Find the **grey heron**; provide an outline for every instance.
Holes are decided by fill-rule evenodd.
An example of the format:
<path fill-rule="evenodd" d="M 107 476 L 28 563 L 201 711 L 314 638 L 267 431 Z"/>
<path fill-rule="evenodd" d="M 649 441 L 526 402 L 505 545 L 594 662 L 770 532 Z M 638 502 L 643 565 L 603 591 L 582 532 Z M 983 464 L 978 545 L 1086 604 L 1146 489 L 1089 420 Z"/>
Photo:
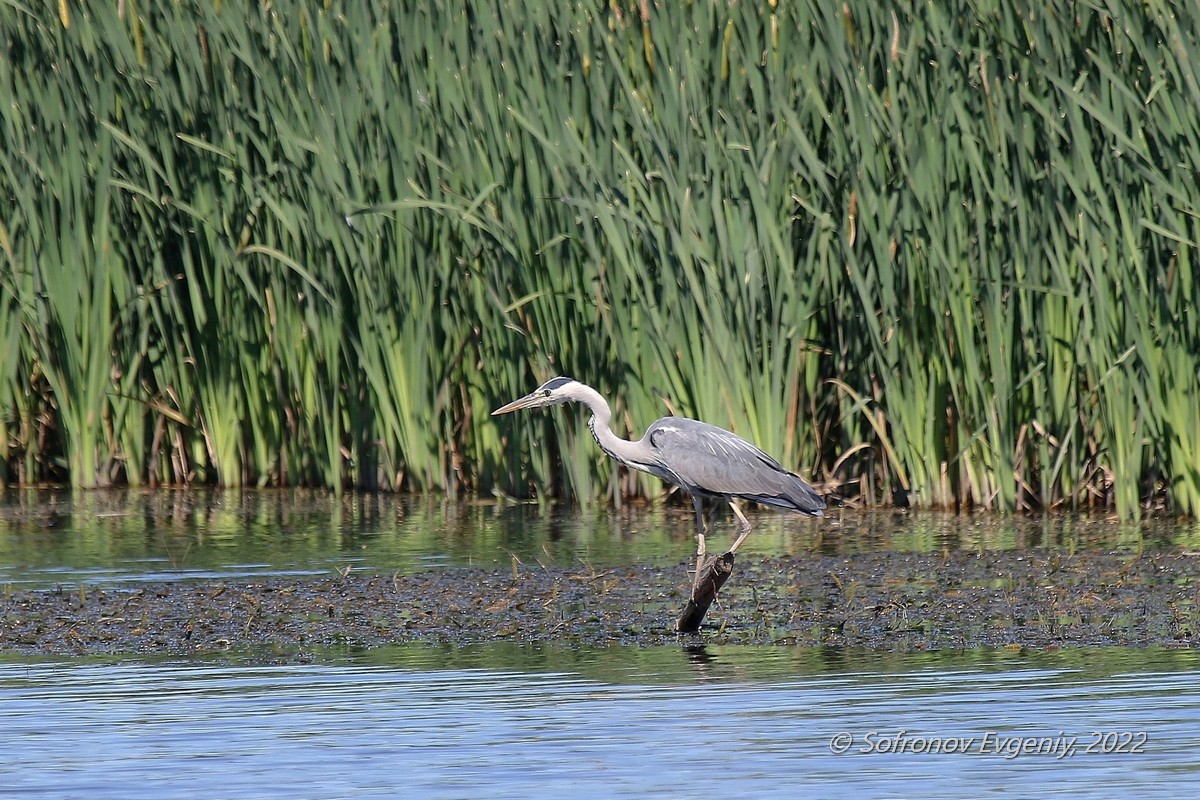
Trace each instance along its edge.
<path fill-rule="evenodd" d="M 671 416 L 660 418 L 648 427 L 640 440 L 632 441 L 617 436 L 611 429 L 611 410 L 607 401 L 592 387 L 568 377 L 554 377 L 530 393 L 493 411 L 493 416 L 529 408 L 540 408 L 571 402 L 581 402 L 591 410 L 590 431 L 601 449 L 621 464 L 653 475 L 679 487 L 691 496 L 695 511 L 698 560 L 695 581 L 699 581 L 705 554 L 705 535 L 701 498 L 716 498 L 728 502 L 740 524 L 740 532 L 727 552 L 734 553 L 751 531 L 750 523 L 734 501 L 738 498 L 811 516 L 821 516 L 826 503 L 806 482 L 761 449 L 734 433 L 698 420 Z"/>

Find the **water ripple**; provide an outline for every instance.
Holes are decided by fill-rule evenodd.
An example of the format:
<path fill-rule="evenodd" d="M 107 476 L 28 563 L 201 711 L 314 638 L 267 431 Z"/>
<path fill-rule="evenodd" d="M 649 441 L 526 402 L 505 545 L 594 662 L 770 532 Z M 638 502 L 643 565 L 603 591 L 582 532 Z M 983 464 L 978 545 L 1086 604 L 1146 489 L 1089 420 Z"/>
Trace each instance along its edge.
<path fill-rule="evenodd" d="M 787 670 L 778 649 L 727 648 L 708 653 L 710 672 L 697 675 L 693 655 L 672 647 L 634 653 L 620 647 L 560 654 L 580 668 L 558 669 L 464 666 L 463 662 L 513 663 L 513 652 L 408 647 L 384 664 L 380 652 L 320 664 L 178 663 L 37 661 L 0 663 L 0 791 L 43 797 L 194 797 L 199 789 L 212 796 L 269 798 L 394 796 L 535 798 L 564 796 L 677 797 L 722 786 L 743 797 L 975 796 L 986 792 L 1047 797 L 1180 796 L 1180 787 L 1200 778 L 1195 752 L 1200 742 L 1200 668 L 1194 655 L 1151 650 L 1133 652 L 1147 663 L 1129 670 L 1130 651 L 1087 651 L 1026 659 L 976 653 L 959 665 L 951 656 L 932 668 L 918 657 L 874 669 L 868 653 L 848 672 Z M 1144 753 L 1017 755 L 983 751 L 1008 736 L 1091 742 L 1092 732 L 1146 732 Z M 953 737 L 975 742 L 964 754 L 928 751 Z M 853 737 L 849 753 L 831 753 L 830 739 L 842 731 Z M 554 662 L 556 654 L 526 652 L 527 661 Z M 760 673 L 750 665 L 775 660 Z"/>

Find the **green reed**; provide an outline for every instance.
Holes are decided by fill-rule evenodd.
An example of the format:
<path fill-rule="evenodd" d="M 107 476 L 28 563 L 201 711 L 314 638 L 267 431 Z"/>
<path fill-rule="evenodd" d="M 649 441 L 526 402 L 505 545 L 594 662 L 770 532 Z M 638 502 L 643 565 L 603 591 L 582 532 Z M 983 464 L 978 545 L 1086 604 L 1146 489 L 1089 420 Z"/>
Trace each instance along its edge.
<path fill-rule="evenodd" d="M 86 4 L 68 14 L 0 0 L 3 151 L 0 155 L 0 323 L 0 481 L 66 479 L 75 484 L 206 482 L 569 495 L 582 502 L 661 493 L 658 482 L 615 470 L 593 445 L 579 411 L 491 420 L 489 410 L 554 374 L 574 374 L 613 398 L 616 427 L 632 437 L 664 412 L 698 416 L 751 437 L 806 474 L 862 502 L 1024 508 L 1113 506 L 1125 516 L 1161 502 L 1187 514 L 1199 511 L 1200 334 L 1193 260 L 1200 227 L 1197 18 L 1130 1 L 1025 7 L 980 0 L 952 13 L 935 5 L 893 10 L 868 3 L 696 3 L 643 9 L 639 3 L 384 3 L 342 9 L 265 7 L 246 13 L 208 3 Z"/>

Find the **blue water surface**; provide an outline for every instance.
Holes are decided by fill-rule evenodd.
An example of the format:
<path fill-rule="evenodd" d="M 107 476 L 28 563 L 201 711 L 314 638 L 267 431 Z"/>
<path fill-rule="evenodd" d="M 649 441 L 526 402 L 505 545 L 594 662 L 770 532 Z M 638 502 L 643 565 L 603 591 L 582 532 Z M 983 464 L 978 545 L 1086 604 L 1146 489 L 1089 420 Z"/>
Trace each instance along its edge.
<path fill-rule="evenodd" d="M 709 795 L 752 798 L 1171 797 L 1193 797 L 1200 778 L 1200 658 L 1192 651 L 1089 649 L 1026 656 L 1005 651 L 895 655 L 781 647 L 554 648 L 500 643 L 481 647 L 408 646 L 357 653 L 326 653 L 311 663 L 272 664 L 264 657 L 182 662 L 8 659 L 0 663 L 0 795 L 47 798 L 261 798 L 416 797 L 436 798 L 689 797 Z"/>

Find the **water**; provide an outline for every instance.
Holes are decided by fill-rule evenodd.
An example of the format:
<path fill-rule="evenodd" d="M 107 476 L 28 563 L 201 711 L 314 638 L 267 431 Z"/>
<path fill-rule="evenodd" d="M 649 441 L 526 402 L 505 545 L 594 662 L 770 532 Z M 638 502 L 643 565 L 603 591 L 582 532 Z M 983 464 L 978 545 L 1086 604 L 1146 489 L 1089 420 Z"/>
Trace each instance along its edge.
<path fill-rule="evenodd" d="M 1193 650 L 1096 648 L 1027 654 L 990 650 L 907 654 L 793 647 L 556 647 L 501 643 L 474 647 L 412 646 L 309 652 L 282 664 L 270 653 L 179 660 L 44 658 L 0 655 L 0 796 L 51 798 L 243 798 L 428 797 L 432 798 L 733 797 L 1192 797 L 1200 785 L 1200 653 Z M 303 492 L 151 492 L 66 494 L 23 492 L 0 495 L 0 585 L 5 591 L 273 575 L 325 575 L 335 571 L 411 572 L 459 565 L 681 563 L 693 550 L 690 507 L 610 512 L 500 504 L 452 505 L 375 496 L 341 499 Z M 1119 523 L 1066 516 L 1032 519 L 883 513 L 832 515 L 820 521 L 760 514 L 746 551 L 790 555 L 953 550 L 1200 549 L 1200 526 L 1167 522 Z"/>
<path fill-rule="evenodd" d="M 1200 783 L 1200 660 L 1193 651 L 1095 650 L 1021 657 L 1002 652 L 896 655 L 782 648 L 622 648 L 579 650 L 492 645 L 472 648 L 409 647 L 336 655 L 311 664 L 42 661 L 0 664 L 0 795 L 53 798 L 195 797 L 252 798 L 418 797 L 435 798 L 686 797 L 706 794 L 752 798 L 835 797 L 1192 797 Z M 1019 754 L 1007 740 L 1043 736 L 1045 752 Z M 969 740 L 962 753 L 930 753 L 952 737 Z M 851 736 L 850 752 L 835 754 L 829 744 L 840 734 Z"/>
<path fill-rule="evenodd" d="M 0 494 L 0 587 L 44 588 L 277 575 L 327 575 L 350 568 L 387 574 L 458 565 L 509 565 L 512 560 L 553 565 L 678 564 L 695 552 L 692 506 L 639 507 L 620 512 L 492 503 L 458 505 L 377 495 L 353 495 L 337 501 L 322 493 L 298 491 L 122 492 L 69 493 L 14 491 Z M 1126 549 L 1149 547 L 1200 549 L 1200 524 L 1151 521 L 1127 523 L 1060 515 L 1042 518 L 964 517 L 937 513 L 833 512 L 819 521 L 767 511 L 751 515 L 756 530 L 743 547 L 742 553 L 847 555 L 875 551 L 1011 550 L 1033 547 Z M 735 529 L 730 514 L 715 517 L 709 547 L 720 546 Z"/>

